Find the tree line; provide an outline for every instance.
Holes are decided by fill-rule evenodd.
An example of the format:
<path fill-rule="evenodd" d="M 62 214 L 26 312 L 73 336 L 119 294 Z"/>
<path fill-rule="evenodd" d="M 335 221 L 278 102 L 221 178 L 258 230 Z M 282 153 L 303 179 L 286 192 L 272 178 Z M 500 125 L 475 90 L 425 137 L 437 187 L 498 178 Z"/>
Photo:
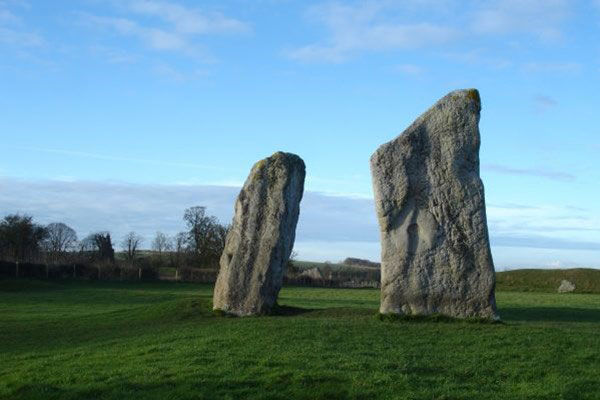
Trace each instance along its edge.
<path fill-rule="evenodd" d="M 55 222 L 45 225 L 37 224 L 30 215 L 11 214 L 4 217 L 0 222 L 0 261 L 56 264 L 75 263 L 107 263 L 124 262 L 132 266 L 144 259 L 141 250 L 146 238 L 133 231 L 124 235 L 119 242 L 121 253 L 115 254 L 113 239 L 109 232 L 102 231 L 94 232 L 79 241 L 76 231 L 65 223 Z M 156 265 L 178 267 L 189 266 L 205 268 L 218 268 L 219 259 L 224 248 L 229 226 L 221 224 L 214 216 L 206 215 L 206 207 L 196 206 L 185 210 L 183 218 L 187 229 L 172 236 L 159 231 L 150 239 L 151 261 Z"/>

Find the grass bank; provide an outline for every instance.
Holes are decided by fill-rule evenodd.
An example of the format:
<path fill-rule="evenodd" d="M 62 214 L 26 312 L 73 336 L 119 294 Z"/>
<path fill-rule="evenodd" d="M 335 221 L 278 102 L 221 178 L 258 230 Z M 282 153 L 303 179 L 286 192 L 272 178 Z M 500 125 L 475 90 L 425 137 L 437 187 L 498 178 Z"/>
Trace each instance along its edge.
<path fill-rule="evenodd" d="M 600 293 L 600 270 L 596 269 L 576 268 L 578 269 L 554 269 L 550 270 L 536 269 L 523 269 L 496 273 L 497 285 L 497 290 L 502 291 L 526 291 L 549 292 L 556 292 L 562 280 L 568 280 L 576 285 L 575 293 Z"/>

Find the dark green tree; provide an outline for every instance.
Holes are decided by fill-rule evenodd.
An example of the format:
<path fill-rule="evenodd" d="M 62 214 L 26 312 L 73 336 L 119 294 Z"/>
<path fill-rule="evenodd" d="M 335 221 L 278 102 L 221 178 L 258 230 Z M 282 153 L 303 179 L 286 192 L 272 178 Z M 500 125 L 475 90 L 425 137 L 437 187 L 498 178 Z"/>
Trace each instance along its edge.
<path fill-rule="evenodd" d="M 3 259 L 7 260 L 24 262 L 37 260 L 41 254 L 42 250 L 42 245 L 48 234 L 44 226 L 34 223 L 32 217 L 27 215 L 12 214 L 5 217 L 0 223 L 0 254 Z"/>

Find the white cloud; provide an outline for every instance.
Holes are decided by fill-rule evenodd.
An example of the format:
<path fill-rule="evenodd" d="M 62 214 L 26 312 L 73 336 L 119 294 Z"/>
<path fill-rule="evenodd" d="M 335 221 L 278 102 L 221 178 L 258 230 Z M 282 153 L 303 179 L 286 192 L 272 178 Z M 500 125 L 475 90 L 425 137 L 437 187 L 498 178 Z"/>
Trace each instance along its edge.
<path fill-rule="evenodd" d="M 554 40 L 562 38 L 561 25 L 569 13 L 569 2 L 565 0 L 495 0 L 474 13 L 472 27 L 475 32 L 485 34 L 530 34 L 542 40 Z"/>
<path fill-rule="evenodd" d="M 525 72 L 532 73 L 577 73 L 581 71 L 582 65 L 578 63 L 572 62 L 557 62 L 553 63 L 549 62 L 530 62 L 528 63 L 524 63 L 522 67 Z"/>
<path fill-rule="evenodd" d="M 4 215 L 17 212 L 33 215 L 36 221 L 45 224 L 58 221 L 64 222 L 76 229 L 80 238 L 93 231 L 109 230 L 116 239 L 133 230 L 150 239 L 158 229 L 172 235 L 184 229 L 182 217 L 184 209 L 197 205 L 206 205 L 208 214 L 215 215 L 221 222 L 229 222 L 232 217 L 235 199 L 239 192 L 239 187 L 198 185 L 148 185 L 64 180 L 42 181 L 30 181 L 0 177 L 0 209 Z M 497 266 L 546 266 L 551 260 L 561 260 L 570 266 L 575 261 L 582 265 L 599 266 L 596 254 L 600 254 L 600 218 L 591 211 L 565 206 L 504 204 L 492 204 L 487 207 L 491 241 Z M 317 192 L 305 191 L 297 230 L 296 247 L 301 259 L 335 261 L 350 256 L 379 260 L 379 234 L 373 200 L 326 195 Z"/>
<path fill-rule="evenodd" d="M 359 53 L 369 51 L 379 51 L 402 50 L 431 47 L 454 42 L 460 39 L 476 39 L 482 36 L 529 35 L 543 41 L 554 41 L 563 37 L 562 25 L 571 13 L 568 0 L 495 0 L 487 2 L 467 2 L 460 0 L 447 0 L 438 2 L 427 0 L 409 0 L 398 2 L 383 0 L 371 0 L 371 1 L 327 3 L 309 8 L 308 16 L 310 20 L 324 27 L 329 34 L 322 40 L 295 48 L 286 52 L 289 57 L 296 60 L 309 61 L 341 62 Z M 512 64 L 506 60 L 491 60 L 484 62 L 503 67 Z"/>
<path fill-rule="evenodd" d="M 44 40 L 40 34 L 34 32 L 26 27 L 22 18 L 16 15 L 10 8 L 12 6 L 20 6 L 22 9 L 26 4 L 16 1 L 0 1 L 0 44 L 10 45 L 16 47 L 36 47 L 44 45 Z"/>
<path fill-rule="evenodd" d="M 4 214 L 20 212 L 32 215 L 41 223 L 62 221 L 72 226 L 82 237 L 93 231 L 108 230 L 117 238 L 132 230 L 148 238 L 158 230 L 173 234 L 184 229 L 182 218 L 183 212 L 186 208 L 197 205 L 206 206 L 209 214 L 214 215 L 222 222 L 229 223 L 233 215 L 234 203 L 241 187 L 197 185 L 146 185 L 118 183 L 60 180 L 46 181 L 29 181 L 0 177 L 0 209 Z M 301 216 L 297 230 L 297 240 L 308 242 L 349 242 L 378 243 L 379 236 L 373 201 L 369 199 L 360 199 L 330 196 L 315 192 L 306 191 L 301 206 Z"/>
<path fill-rule="evenodd" d="M 600 217 L 589 211 L 567 206 L 548 205 L 532 206 L 490 204 L 487 208 L 488 222 L 497 246 L 501 244 L 520 247 L 591 249 L 600 250 Z"/>
<path fill-rule="evenodd" d="M 18 30 L 2 27 L 0 25 L 0 43 L 14 46 L 23 47 L 35 47 L 43 45 L 44 41 L 42 37 L 38 34 L 30 32 L 26 32 Z"/>
<path fill-rule="evenodd" d="M 397 65 L 394 69 L 399 72 L 408 75 L 421 75 L 424 71 L 422 67 L 412 64 L 399 64 L 401 65 Z"/>
<path fill-rule="evenodd" d="M 198 79 L 204 78 L 209 75 L 208 71 L 200 69 L 196 69 L 191 71 L 185 71 L 177 69 L 165 63 L 158 63 L 152 70 L 159 75 L 168 79 L 169 80 L 181 83 L 188 82 Z"/>
<path fill-rule="evenodd" d="M 293 59 L 305 61 L 319 61 L 340 62 L 358 52 L 419 48 L 425 46 L 445 43 L 457 36 L 457 32 L 452 28 L 428 22 L 401 22 L 387 16 L 387 5 L 382 2 L 365 2 L 354 5 L 348 5 L 340 3 L 334 3 L 311 8 L 309 14 L 310 18 L 324 25 L 329 30 L 329 37 L 325 42 L 312 44 L 297 48 L 288 52 L 288 56 Z"/>
<path fill-rule="evenodd" d="M 137 37 L 143 41 L 152 48 L 159 50 L 192 50 L 190 44 L 181 35 L 156 28 L 149 28 L 141 26 L 136 22 L 130 19 L 113 17 L 104 17 L 84 14 L 81 21 L 88 25 L 111 28 L 118 33 L 127 36 Z"/>
<path fill-rule="evenodd" d="M 491 54 L 488 49 L 477 48 L 466 51 L 454 52 L 444 52 L 442 55 L 451 60 L 457 61 L 465 64 L 479 66 L 486 66 L 495 69 L 503 69 L 514 66 L 514 64 L 511 60 Z"/>
<path fill-rule="evenodd" d="M 130 8 L 135 13 L 160 18 L 172 24 L 177 32 L 184 34 L 198 34 L 231 33 L 246 32 L 249 28 L 247 24 L 235 19 L 227 17 L 219 13 L 202 13 L 197 10 L 187 8 L 180 5 L 161 1 L 141 0 L 131 2 Z"/>
<path fill-rule="evenodd" d="M 91 53 L 113 64 L 131 64 L 136 62 L 139 58 L 138 56 L 132 53 L 116 48 L 104 46 L 92 46 L 90 49 Z"/>
<path fill-rule="evenodd" d="M 96 159 L 114 161 L 120 161 L 137 164 L 145 164 L 166 166 L 192 168 L 196 169 L 217 170 L 232 171 L 232 169 L 202 164 L 169 161 L 150 159 L 137 158 L 133 157 L 101 154 L 88 152 L 76 151 L 62 149 L 18 146 L 8 146 L 17 150 L 24 150 L 33 152 L 37 152 L 55 154 L 66 156 L 83 158 L 86 159 Z"/>
<path fill-rule="evenodd" d="M 566 172 L 551 170 L 544 168 L 521 168 L 497 164 L 485 164 L 482 166 L 485 170 L 497 173 L 512 175 L 522 176 L 539 177 L 557 181 L 568 182 L 576 181 L 576 177 L 572 174 Z"/>
<path fill-rule="evenodd" d="M 20 22 L 20 18 L 19 18 L 9 10 L 0 8 L 0 24 L 3 24 L 12 23 L 12 24 Z M 0 7 L 2 7 L 2 5 L 0 2 Z"/>
<path fill-rule="evenodd" d="M 200 35 L 242 33 L 250 30 L 249 26 L 243 22 L 236 19 L 227 17 L 217 12 L 203 12 L 194 8 L 190 8 L 174 3 L 150 0 L 136 0 L 118 4 L 120 8 L 127 16 L 103 16 L 81 13 L 81 22 L 86 25 L 110 29 L 121 35 L 137 38 L 153 49 L 159 51 L 173 51 L 180 52 L 208 61 L 212 58 L 207 56 L 203 47 L 195 38 Z"/>

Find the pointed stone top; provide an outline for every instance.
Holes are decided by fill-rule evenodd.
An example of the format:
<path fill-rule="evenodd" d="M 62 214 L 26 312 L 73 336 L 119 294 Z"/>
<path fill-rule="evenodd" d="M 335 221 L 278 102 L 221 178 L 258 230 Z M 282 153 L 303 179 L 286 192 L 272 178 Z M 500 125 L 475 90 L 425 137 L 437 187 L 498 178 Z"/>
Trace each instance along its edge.
<path fill-rule="evenodd" d="M 288 160 L 291 162 L 300 162 L 304 165 L 302 158 L 297 155 L 293 153 L 278 151 L 274 153 L 269 157 L 267 159 L 275 160 L 279 159 L 280 160 Z"/>
<path fill-rule="evenodd" d="M 481 108 L 481 100 L 480 95 L 478 90 L 474 88 L 469 89 L 464 89 L 452 91 L 438 102 L 439 103 L 443 101 L 448 98 L 452 99 L 454 101 L 463 101 L 468 105 L 473 104 L 476 108 L 477 112 L 480 112 Z"/>
<path fill-rule="evenodd" d="M 479 121 L 481 108 L 481 101 L 478 89 L 467 89 L 455 90 L 449 93 L 439 100 L 425 112 L 418 117 L 410 126 L 399 135 L 390 141 L 380 146 L 371 157 L 372 162 L 378 158 L 382 153 L 386 153 L 389 146 L 392 146 L 400 141 L 411 140 L 418 140 L 418 137 L 425 133 L 434 133 L 439 136 L 454 135 L 458 134 L 462 135 L 466 134 L 463 126 L 470 125 L 477 125 Z M 476 129 L 468 132 L 476 135 L 475 143 L 479 143 L 478 130 Z"/>
<path fill-rule="evenodd" d="M 465 89 L 455 90 L 449 93 L 438 101 L 424 113 L 415 122 L 420 121 L 423 117 L 427 116 L 433 112 L 442 112 L 446 109 L 451 110 L 456 110 L 465 111 L 476 114 L 478 117 L 481 110 L 481 99 L 477 89 L 472 88 L 470 89 Z"/>

